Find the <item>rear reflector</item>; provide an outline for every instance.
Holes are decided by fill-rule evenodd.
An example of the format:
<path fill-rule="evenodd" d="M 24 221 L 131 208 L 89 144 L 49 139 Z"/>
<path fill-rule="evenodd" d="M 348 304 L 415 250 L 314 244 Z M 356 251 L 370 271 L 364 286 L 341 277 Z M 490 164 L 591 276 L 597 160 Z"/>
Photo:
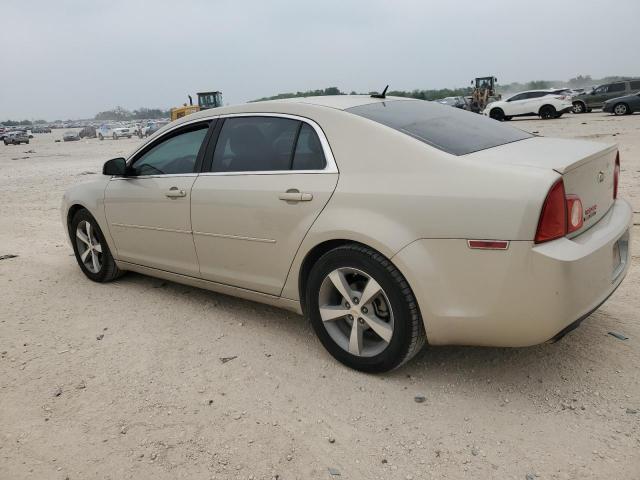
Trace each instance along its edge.
<path fill-rule="evenodd" d="M 568 216 L 568 223 L 567 225 L 568 229 L 567 233 L 571 233 L 580 229 L 583 225 L 583 215 L 584 215 L 582 203 L 579 197 L 575 195 L 567 195 L 566 200 Z"/>
<path fill-rule="evenodd" d="M 617 198 L 620 169 L 620 159 L 619 152 L 618 150 L 616 157 L 614 169 L 613 188 L 613 198 L 615 199 Z"/>
<path fill-rule="evenodd" d="M 559 179 L 551 188 L 544 202 L 540 216 L 535 238 L 535 243 L 541 243 L 563 237 L 567 232 L 567 208 L 565 196 L 565 192 L 563 180 Z"/>
<path fill-rule="evenodd" d="M 508 249 L 509 241 L 495 240 L 468 240 L 468 247 L 472 249 L 498 250 L 504 250 Z"/>

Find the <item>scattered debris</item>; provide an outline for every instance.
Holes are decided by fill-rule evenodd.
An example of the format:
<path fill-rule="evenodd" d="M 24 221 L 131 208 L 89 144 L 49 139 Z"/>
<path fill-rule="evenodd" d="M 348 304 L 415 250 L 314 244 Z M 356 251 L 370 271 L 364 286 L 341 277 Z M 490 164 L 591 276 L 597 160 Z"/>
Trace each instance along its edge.
<path fill-rule="evenodd" d="M 531 473 L 527 473 L 525 477 L 526 480 L 535 480 L 535 475 Z"/>
<path fill-rule="evenodd" d="M 293 458 L 291 454 L 288 454 L 286 457 L 287 461 L 291 461 Z"/>
<path fill-rule="evenodd" d="M 328 471 L 331 476 L 339 476 L 341 475 L 339 471 L 340 470 L 338 470 L 334 468 L 330 467 L 329 466 Z"/>
<path fill-rule="evenodd" d="M 62 392 L 62 388 L 59 386 L 57 386 L 54 390 L 52 394 L 52 396 L 57 397 L 61 396 Z"/>
<path fill-rule="evenodd" d="M 414 401 L 417 403 L 424 403 L 426 401 L 426 397 L 421 395 L 418 395 L 414 397 Z"/>
<path fill-rule="evenodd" d="M 208 405 L 212 405 L 213 404 L 213 400 L 211 399 L 208 400 Z"/>
<path fill-rule="evenodd" d="M 86 384 L 84 380 L 82 380 L 76 385 L 76 389 L 81 390 L 86 388 Z"/>
<path fill-rule="evenodd" d="M 17 258 L 18 256 L 19 255 L 11 254 L 7 254 L 5 255 L 0 255 L 0 260 L 10 259 L 13 258 Z"/>
<path fill-rule="evenodd" d="M 335 443 L 335 438 L 330 436 L 328 439 L 328 442 L 332 444 Z"/>
<path fill-rule="evenodd" d="M 120 430 L 120 433 L 123 434 L 123 435 L 127 433 L 127 429 L 126 426 L 122 426 Z"/>
<path fill-rule="evenodd" d="M 623 334 L 618 332 L 610 331 L 609 330 L 608 334 L 620 340 L 627 340 L 628 338 Z"/>
<path fill-rule="evenodd" d="M 381 462 L 383 464 L 387 464 L 388 462 L 388 460 L 384 458 L 383 458 Z"/>
<path fill-rule="evenodd" d="M 229 357 L 220 357 L 220 360 L 223 364 L 233 360 L 237 358 L 237 356 L 231 356 Z"/>
<path fill-rule="evenodd" d="M 98 340 L 102 340 L 104 338 L 104 334 L 100 333 L 102 334 L 97 335 L 96 338 Z"/>
<path fill-rule="evenodd" d="M 638 411 L 635 409 L 631 408 L 627 408 L 626 411 L 627 414 L 637 414 Z"/>
<path fill-rule="evenodd" d="M 58 351 L 57 353 L 59 354 L 63 354 L 69 352 L 69 349 L 65 349 L 65 350 Z"/>
<path fill-rule="evenodd" d="M 156 459 L 157 458 L 157 454 L 156 453 L 152 453 L 150 456 L 150 457 L 152 461 Z"/>
<path fill-rule="evenodd" d="M 477 447 L 473 446 L 471 450 L 471 454 L 474 456 L 478 456 L 479 455 L 479 451 Z"/>
<path fill-rule="evenodd" d="M 31 150 L 28 150 L 22 153 L 36 153 L 33 149 L 29 149 Z"/>
<path fill-rule="evenodd" d="M 84 171 L 80 173 L 78 174 L 80 175 L 91 175 L 96 174 L 96 172 L 87 170 L 88 171 Z"/>

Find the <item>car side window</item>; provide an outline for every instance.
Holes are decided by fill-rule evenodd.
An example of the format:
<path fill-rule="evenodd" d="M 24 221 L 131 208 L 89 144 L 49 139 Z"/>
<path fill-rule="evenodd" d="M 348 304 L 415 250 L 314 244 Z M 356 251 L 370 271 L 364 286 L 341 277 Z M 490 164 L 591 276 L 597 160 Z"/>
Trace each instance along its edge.
<path fill-rule="evenodd" d="M 510 102 L 522 100 L 525 98 L 525 94 L 519 94 L 512 97 L 507 101 Z"/>
<path fill-rule="evenodd" d="M 596 94 L 600 94 L 607 93 L 609 86 L 607 85 L 603 85 L 605 86 L 601 86 L 595 89 L 594 92 Z"/>
<path fill-rule="evenodd" d="M 131 175 L 137 176 L 148 175 L 178 174 L 193 173 L 198 154 L 208 129 L 208 124 L 201 124 L 191 129 L 171 136 L 167 139 L 162 140 L 135 160 L 131 166 Z"/>
<path fill-rule="evenodd" d="M 632 91 L 639 90 L 640 90 L 640 80 L 636 80 L 638 81 L 631 81 L 630 84 L 630 88 Z"/>
<path fill-rule="evenodd" d="M 303 123 L 299 132 L 292 164 L 292 170 L 321 170 L 325 168 L 326 164 L 326 160 L 324 156 L 322 145 L 314 129 L 308 123 Z"/>
<path fill-rule="evenodd" d="M 625 91 L 626 87 L 625 83 L 616 83 L 610 85 L 609 88 L 608 92 L 610 93 L 617 92 L 621 92 Z"/>
<path fill-rule="evenodd" d="M 296 138 L 301 121 L 279 117 L 257 116 L 255 117 L 236 117 L 226 118 L 220 132 L 214 153 L 211 172 L 279 171 L 290 169 Z"/>

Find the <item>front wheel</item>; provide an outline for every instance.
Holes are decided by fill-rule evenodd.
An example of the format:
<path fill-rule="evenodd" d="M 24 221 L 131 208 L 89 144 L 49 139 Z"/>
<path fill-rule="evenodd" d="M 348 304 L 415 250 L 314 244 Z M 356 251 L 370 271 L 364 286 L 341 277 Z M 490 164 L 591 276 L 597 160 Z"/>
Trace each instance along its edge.
<path fill-rule="evenodd" d="M 118 140 L 118 137 L 114 132 L 113 136 L 113 140 Z"/>
<path fill-rule="evenodd" d="M 583 113 L 586 111 L 586 107 L 584 103 L 579 101 L 575 101 L 574 103 L 573 101 L 573 113 L 574 113 L 578 114 Z"/>
<path fill-rule="evenodd" d="M 490 111 L 490 118 L 495 119 L 493 120 L 503 121 L 505 117 L 504 111 L 499 108 L 495 108 Z"/>
<path fill-rule="evenodd" d="M 100 133 L 98 136 L 98 137 L 100 141 L 104 140 L 104 138 L 102 134 Z"/>
<path fill-rule="evenodd" d="M 613 110 L 614 114 L 618 116 L 625 115 L 629 113 L 629 109 L 627 105 L 624 103 L 619 103 L 614 106 Z"/>
<path fill-rule="evenodd" d="M 103 233 L 95 220 L 88 211 L 83 209 L 76 213 L 71 222 L 69 229 L 70 234 L 76 259 L 81 269 L 86 276 L 93 281 L 102 283 L 111 281 L 120 276 L 122 272 L 117 267 L 106 242 Z"/>
<path fill-rule="evenodd" d="M 378 252 L 359 244 L 350 244 L 333 249 L 323 255 L 311 269 L 305 294 L 305 310 L 320 341 L 332 356 L 345 365 L 364 372 L 383 372 L 396 368 L 411 359 L 421 349 L 425 342 L 424 328 L 415 298 L 406 280 L 390 261 Z"/>

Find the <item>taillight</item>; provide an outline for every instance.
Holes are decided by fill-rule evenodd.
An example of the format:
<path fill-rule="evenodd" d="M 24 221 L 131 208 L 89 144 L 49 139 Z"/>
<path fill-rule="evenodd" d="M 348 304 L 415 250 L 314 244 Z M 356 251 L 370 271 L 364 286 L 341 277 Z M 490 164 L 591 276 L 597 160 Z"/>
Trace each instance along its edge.
<path fill-rule="evenodd" d="M 559 179 L 551 188 L 544 202 L 541 213 L 534 241 L 540 243 L 556 239 L 564 236 L 567 232 L 567 210 L 563 180 Z"/>
<path fill-rule="evenodd" d="M 583 208 L 582 203 L 579 197 L 575 195 L 566 195 L 566 206 L 568 214 L 567 233 L 571 233 L 580 229 L 583 225 Z"/>
<path fill-rule="evenodd" d="M 617 198 L 620 169 L 620 159 L 619 152 L 617 152 L 614 169 L 613 182 L 613 198 L 615 199 Z"/>

